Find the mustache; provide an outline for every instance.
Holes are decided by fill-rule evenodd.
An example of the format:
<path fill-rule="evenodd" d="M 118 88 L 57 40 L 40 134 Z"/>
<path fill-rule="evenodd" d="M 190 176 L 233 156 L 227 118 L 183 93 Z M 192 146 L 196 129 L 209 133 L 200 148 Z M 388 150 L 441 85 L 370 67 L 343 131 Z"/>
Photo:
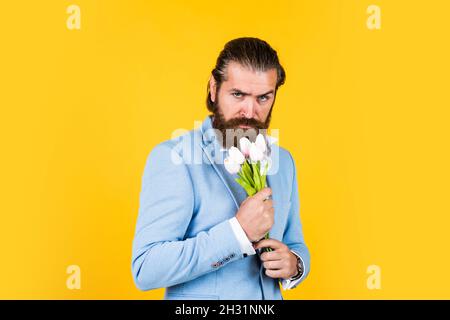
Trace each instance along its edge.
<path fill-rule="evenodd" d="M 225 121 L 225 126 L 229 128 L 237 127 L 241 125 L 243 125 L 259 129 L 264 129 L 266 126 L 266 124 L 253 118 L 236 118 Z"/>

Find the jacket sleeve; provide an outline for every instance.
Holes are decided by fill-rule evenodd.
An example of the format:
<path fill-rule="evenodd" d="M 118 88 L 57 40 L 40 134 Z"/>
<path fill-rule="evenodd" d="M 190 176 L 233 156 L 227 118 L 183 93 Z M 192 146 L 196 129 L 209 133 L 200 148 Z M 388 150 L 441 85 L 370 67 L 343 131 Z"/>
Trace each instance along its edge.
<path fill-rule="evenodd" d="M 218 269 L 235 260 L 243 258 L 239 243 L 233 232 L 228 219 L 206 230 L 200 232 L 194 237 L 185 239 L 185 235 L 194 212 L 194 191 L 189 172 L 181 156 L 169 144 L 161 143 L 152 150 L 147 159 L 142 178 L 142 188 L 140 194 L 139 209 L 132 249 L 132 263 L 131 268 L 134 281 L 138 288 L 145 291 L 152 289 L 171 286 L 192 280 L 202 275 Z"/>
<path fill-rule="evenodd" d="M 305 243 L 303 234 L 301 221 L 299 212 L 300 206 L 298 189 L 296 168 L 295 163 L 292 157 L 289 153 L 293 168 L 293 176 L 291 198 L 291 206 L 286 227 L 283 236 L 283 241 L 301 260 L 304 268 L 302 277 L 291 283 L 290 289 L 293 289 L 305 279 L 309 273 L 310 269 L 310 253 Z"/>

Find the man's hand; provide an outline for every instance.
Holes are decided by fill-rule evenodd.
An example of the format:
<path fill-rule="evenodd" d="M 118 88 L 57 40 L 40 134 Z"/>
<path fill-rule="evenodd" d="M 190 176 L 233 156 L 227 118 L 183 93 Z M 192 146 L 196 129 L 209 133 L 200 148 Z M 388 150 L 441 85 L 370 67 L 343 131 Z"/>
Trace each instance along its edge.
<path fill-rule="evenodd" d="M 262 253 L 260 257 L 266 270 L 266 275 L 272 278 L 279 278 L 288 279 L 292 277 L 297 274 L 297 257 L 290 250 L 288 246 L 281 242 L 275 239 L 263 239 L 255 244 L 254 247 L 256 249 L 260 248 L 269 247 L 273 249 L 274 251 Z"/>
<path fill-rule="evenodd" d="M 272 194 L 272 190 L 266 187 L 257 193 L 243 201 L 236 215 L 236 218 L 244 231 L 251 242 L 261 240 L 274 224 L 274 215 L 273 200 L 267 198 Z"/>

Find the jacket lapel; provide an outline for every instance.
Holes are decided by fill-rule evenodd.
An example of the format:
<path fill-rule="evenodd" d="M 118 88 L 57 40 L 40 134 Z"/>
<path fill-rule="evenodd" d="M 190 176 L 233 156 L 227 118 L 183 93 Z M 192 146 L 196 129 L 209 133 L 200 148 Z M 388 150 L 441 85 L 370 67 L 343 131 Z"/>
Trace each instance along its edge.
<path fill-rule="evenodd" d="M 275 210 L 274 224 L 273 225 L 270 232 L 270 238 L 276 239 L 278 236 L 278 233 L 273 231 L 276 231 L 278 227 L 278 224 L 280 220 L 277 216 L 277 210 L 278 205 L 282 203 L 282 196 L 280 192 L 284 192 L 280 184 L 280 182 L 279 175 L 275 174 L 273 175 L 267 175 L 267 186 L 271 188 L 272 190 L 272 195 L 271 197 L 273 201 L 273 203 L 276 209 Z M 278 240 L 282 241 L 280 240 L 282 239 L 277 239 Z"/>
<path fill-rule="evenodd" d="M 237 200 L 230 188 L 228 184 L 214 160 L 215 157 L 218 156 L 217 152 L 220 152 L 220 148 L 215 140 L 216 138 L 213 129 L 212 130 L 211 116 L 208 116 L 202 124 L 200 132 L 202 136 L 202 140 L 201 147 L 206 156 L 206 157 L 219 177 L 222 182 L 225 186 L 234 203 L 235 203 L 236 209 L 239 209 L 239 205 Z"/>

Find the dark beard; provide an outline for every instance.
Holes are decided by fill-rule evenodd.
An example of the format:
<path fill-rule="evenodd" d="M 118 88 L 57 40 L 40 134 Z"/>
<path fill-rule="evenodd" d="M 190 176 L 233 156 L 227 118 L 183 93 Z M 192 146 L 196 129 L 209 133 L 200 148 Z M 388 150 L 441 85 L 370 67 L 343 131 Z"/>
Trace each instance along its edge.
<path fill-rule="evenodd" d="M 218 141 L 222 140 L 222 147 L 228 149 L 232 146 L 239 147 L 238 145 L 240 138 L 247 137 L 251 141 L 255 141 L 257 135 L 260 133 L 264 135 L 267 134 L 267 129 L 269 126 L 271 118 L 272 107 L 265 122 L 261 122 L 253 118 L 234 118 L 226 121 L 219 107 L 218 98 L 216 95 L 212 124 L 213 128 L 220 131 L 222 138 Z M 245 125 L 251 127 L 247 129 L 238 127 L 241 125 Z"/>

